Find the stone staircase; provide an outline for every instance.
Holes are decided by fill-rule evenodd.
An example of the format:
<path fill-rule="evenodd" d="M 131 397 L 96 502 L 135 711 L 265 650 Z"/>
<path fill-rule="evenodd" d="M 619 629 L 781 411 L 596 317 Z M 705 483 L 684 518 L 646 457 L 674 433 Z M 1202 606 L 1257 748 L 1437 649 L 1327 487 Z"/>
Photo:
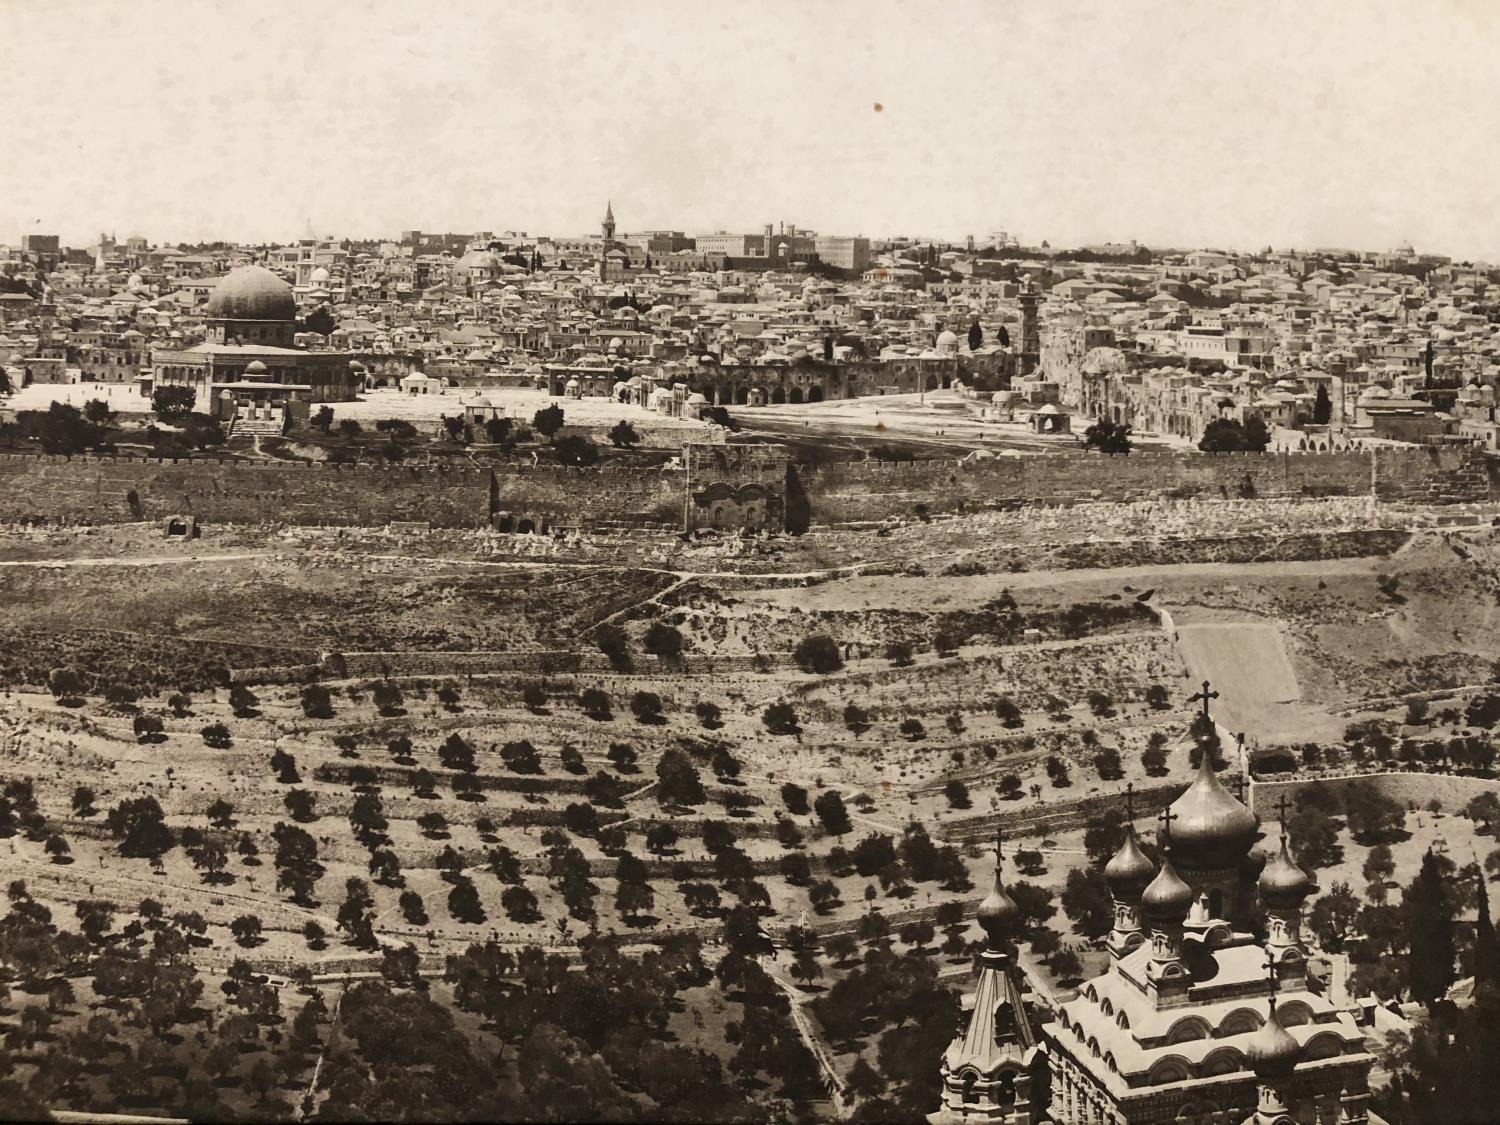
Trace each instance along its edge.
<path fill-rule="evenodd" d="M 284 428 L 281 419 L 266 419 L 238 418 L 233 420 L 229 432 L 230 436 L 245 436 L 254 437 L 281 436 Z"/>

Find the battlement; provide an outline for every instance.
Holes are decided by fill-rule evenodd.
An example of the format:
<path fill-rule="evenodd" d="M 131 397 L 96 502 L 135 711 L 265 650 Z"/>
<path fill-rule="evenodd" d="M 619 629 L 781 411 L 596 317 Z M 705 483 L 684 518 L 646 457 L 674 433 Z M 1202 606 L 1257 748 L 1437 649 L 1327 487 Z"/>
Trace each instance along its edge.
<path fill-rule="evenodd" d="M 682 527 L 693 496 L 755 484 L 757 497 L 714 493 L 712 503 L 761 504 L 761 514 L 817 526 L 878 522 L 891 517 L 1097 501 L 1128 502 L 1158 498 L 1273 499 L 1346 496 L 1400 503 L 1441 504 L 1483 502 L 1496 496 L 1497 461 L 1470 447 L 1370 447 L 1357 450 L 1211 454 L 1194 451 L 1149 451 L 1113 456 L 1083 451 L 1016 457 L 792 465 L 777 446 L 718 446 L 688 451 L 687 467 L 432 464 L 416 465 L 316 463 L 0 453 L 0 520 L 101 523 L 152 520 L 188 512 L 207 522 L 374 526 L 415 520 L 436 527 L 485 527 L 502 512 L 518 527 Z"/>

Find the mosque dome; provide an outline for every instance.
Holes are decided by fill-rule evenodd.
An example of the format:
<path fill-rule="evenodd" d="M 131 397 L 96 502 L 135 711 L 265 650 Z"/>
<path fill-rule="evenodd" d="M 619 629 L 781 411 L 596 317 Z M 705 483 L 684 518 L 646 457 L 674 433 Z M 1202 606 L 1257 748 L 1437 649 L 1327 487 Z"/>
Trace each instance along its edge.
<path fill-rule="evenodd" d="M 1114 856 L 1105 866 L 1103 873 L 1112 893 L 1117 899 L 1133 897 L 1140 894 L 1156 875 L 1157 869 L 1139 845 L 1134 829 L 1127 829 L 1125 840 Z"/>
<path fill-rule="evenodd" d="M 266 365 L 261 360 L 252 360 L 246 367 L 244 373 L 248 377 L 264 377 L 268 372 Z"/>
<path fill-rule="evenodd" d="M 310 283 L 314 285 L 319 285 L 326 284 L 330 279 L 329 271 L 324 267 L 318 266 L 310 274 Z"/>
<path fill-rule="evenodd" d="M 248 265 L 232 270 L 217 283 L 206 306 L 205 314 L 208 319 L 256 321 L 292 321 L 296 319 L 296 302 L 290 285 L 266 268 L 256 265 Z"/>
<path fill-rule="evenodd" d="M 497 271 L 502 267 L 499 259 L 493 252 L 485 250 L 483 251 L 471 251 L 463 256 L 458 263 L 458 268 L 465 271 L 478 270 L 486 270 Z"/>
<path fill-rule="evenodd" d="M 1170 840 L 1175 860 L 1189 870 L 1213 870 L 1235 866 L 1243 860 L 1254 841 L 1258 825 L 1257 818 L 1224 788 L 1213 767 L 1212 754 L 1205 749 L 1201 757 L 1197 778 L 1171 806 Z"/>
<path fill-rule="evenodd" d="M 1280 1024 L 1273 1007 L 1265 1023 L 1253 1033 L 1244 1048 L 1244 1055 L 1252 1070 L 1260 1077 L 1274 1077 L 1284 1075 L 1294 1068 L 1300 1056 L 1301 1049 L 1295 1038 Z"/>
<path fill-rule="evenodd" d="M 958 342 L 956 334 L 951 331 L 945 329 L 936 337 L 936 344 L 938 348 L 956 347 Z"/>
<path fill-rule="evenodd" d="M 1283 830 L 1280 848 L 1277 855 L 1266 864 L 1259 877 L 1258 888 L 1261 899 L 1266 906 L 1274 908 L 1285 908 L 1298 907 L 1314 890 L 1314 882 L 1301 867 L 1294 862 L 1289 851 L 1288 836 Z"/>
<path fill-rule="evenodd" d="M 1143 894 L 1141 904 L 1149 919 L 1156 921 L 1181 922 L 1186 916 L 1194 901 L 1192 889 L 1174 870 L 1170 857 L 1164 857 L 1162 866 Z"/>

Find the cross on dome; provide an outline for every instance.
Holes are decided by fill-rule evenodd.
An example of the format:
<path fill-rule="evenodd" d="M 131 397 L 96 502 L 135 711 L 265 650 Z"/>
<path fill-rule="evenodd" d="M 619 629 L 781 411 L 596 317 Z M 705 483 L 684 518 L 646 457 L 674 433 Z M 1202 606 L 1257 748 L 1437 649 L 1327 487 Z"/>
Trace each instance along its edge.
<path fill-rule="evenodd" d="M 1286 828 L 1286 813 L 1288 802 L 1286 795 L 1284 793 L 1278 797 L 1276 804 L 1279 822 L 1284 835 Z"/>
<path fill-rule="evenodd" d="M 1219 698 L 1219 692 L 1210 690 L 1210 681 L 1204 680 L 1201 691 L 1189 697 L 1189 702 L 1202 702 L 1202 714 L 1205 719 L 1210 718 L 1209 701 Z"/>
<path fill-rule="evenodd" d="M 1173 813 L 1170 807 L 1162 809 L 1157 815 L 1157 819 L 1162 823 L 1162 841 L 1164 847 L 1170 848 L 1171 842 L 1171 822 L 1180 818 L 1179 814 Z"/>

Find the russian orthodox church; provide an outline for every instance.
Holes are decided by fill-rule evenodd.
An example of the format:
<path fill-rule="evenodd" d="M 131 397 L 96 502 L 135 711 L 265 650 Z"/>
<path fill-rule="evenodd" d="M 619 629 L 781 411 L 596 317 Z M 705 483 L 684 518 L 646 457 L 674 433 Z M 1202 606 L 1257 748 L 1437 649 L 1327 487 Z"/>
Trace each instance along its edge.
<path fill-rule="evenodd" d="M 1292 858 L 1283 820 L 1278 847 L 1269 859 L 1252 852 L 1260 824 L 1254 814 L 1224 788 L 1206 751 L 1191 785 L 1161 814 L 1155 861 L 1130 825 L 1120 848 L 1103 869 L 1114 902 L 1108 968 L 1056 1009 L 1054 1020 L 1043 1024 L 1022 1012 L 1021 990 L 992 930 L 1006 931 L 1016 909 L 998 886 L 980 909 L 986 936 L 971 1018 L 943 1061 L 943 1108 L 930 1119 L 937 1125 L 970 1121 L 1025 1125 L 1049 1121 L 1061 1125 L 1366 1125 L 1372 1055 L 1354 1018 L 1310 986 L 1301 929 L 1302 907 L 1316 885 Z"/>

